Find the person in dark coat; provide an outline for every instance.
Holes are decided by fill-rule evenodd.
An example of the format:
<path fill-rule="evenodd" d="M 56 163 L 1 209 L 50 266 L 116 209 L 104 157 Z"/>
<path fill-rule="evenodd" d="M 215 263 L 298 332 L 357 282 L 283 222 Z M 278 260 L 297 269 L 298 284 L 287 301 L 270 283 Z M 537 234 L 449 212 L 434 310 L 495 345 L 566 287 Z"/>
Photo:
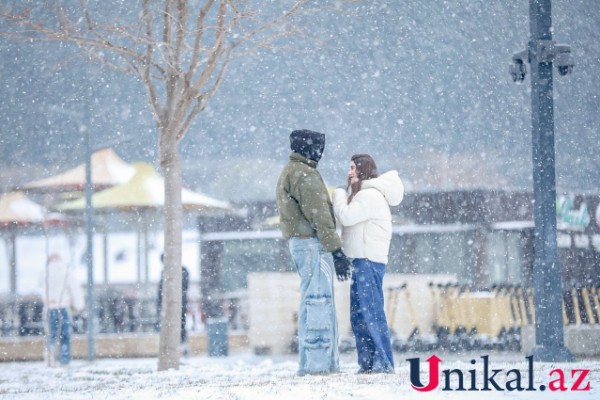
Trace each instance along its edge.
<path fill-rule="evenodd" d="M 188 301 L 187 294 L 189 286 L 189 273 L 186 267 L 182 265 L 182 301 L 181 324 L 181 342 L 184 354 L 187 355 L 187 341 L 186 321 L 187 307 Z M 161 278 L 159 282 L 157 302 L 157 329 L 160 329 L 160 316 L 162 305 L 163 279 L 163 273 L 161 273 Z M 161 254 L 161 261 L 164 265 L 164 254 Z"/>

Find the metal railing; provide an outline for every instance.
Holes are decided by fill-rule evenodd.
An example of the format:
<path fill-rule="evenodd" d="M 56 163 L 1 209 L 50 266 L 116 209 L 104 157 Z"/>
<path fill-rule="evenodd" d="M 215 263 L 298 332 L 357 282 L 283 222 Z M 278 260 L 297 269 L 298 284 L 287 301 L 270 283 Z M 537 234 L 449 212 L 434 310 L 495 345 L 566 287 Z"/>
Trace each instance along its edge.
<path fill-rule="evenodd" d="M 97 291 L 94 310 L 94 328 L 96 333 L 132 333 L 141 332 L 145 333 L 158 332 L 159 326 L 158 322 L 156 290 L 142 290 L 132 286 L 115 286 L 103 287 Z M 0 336 L 31 336 L 44 335 L 46 327 L 42 297 L 37 295 L 15 297 L 11 296 L 0 297 Z M 237 292 L 222 295 L 223 307 L 230 331 L 244 331 L 248 330 L 247 301 L 245 293 Z M 197 294 L 188 295 L 187 318 L 186 326 L 189 332 L 202 332 L 206 330 L 206 319 L 203 313 L 200 298 Z M 72 326 L 74 335 L 87 333 L 87 310 L 80 312 L 72 312 Z"/>

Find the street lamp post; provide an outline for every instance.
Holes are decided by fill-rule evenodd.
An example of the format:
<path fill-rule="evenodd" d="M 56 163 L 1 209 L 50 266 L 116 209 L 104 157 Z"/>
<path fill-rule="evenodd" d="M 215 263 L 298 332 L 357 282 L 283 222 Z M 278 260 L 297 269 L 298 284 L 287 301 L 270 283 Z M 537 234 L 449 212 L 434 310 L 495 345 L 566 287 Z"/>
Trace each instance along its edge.
<path fill-rule="evenodd" d="M 514 55 L 512 64 L 509 71 L 514 81 L 523 81 L 527 72 L 526 61 L 531 65 L 532 147 L 534 199 L 534 253 L 533 276 L 536 345 L 533 350 L 535 360 L 555 362 L 572 360 L 573 356 L 565 346 L 562 316 L 562 293 L 561 270 L 557 252 L 556 190 L 555 175 L 554 119 L 553 100 L 553 63 L 561 76 L 571 72 L 574 65 L 569 46 L 556 44 L 552 38 L 551 0 L 530 0 L 529 4 L 531 37 L 527 50 Z"/>
<path fill-rule="evenodd" d="M 87 271 L 87 296 L 88 302 L 87 341 L 87 355 L 89 361 L 93 361 L 95 357 L 94 317 L 94 276 L 93 253 L 93 218 L 91 162 L 92 150 L 90 133 L 86 126 L 82 124 L 79 131 L 84 134 L 85 140 L 85 198 L 86 239 L 87 243 L 86 259 Z"/>
<path fill-rule="evenodd" d="M 87 273 L 87 289 L 86 293 L 87 313 L 87 359 L 92 362 L 95 358 L 94 315 L 94 276 L 93 253 L 93 227 L 92 184 L 91 165 L 92 147 L 89 128 L 85 125 L 84 120 L 89 120 L 84 114 L 73 110 L 68 110 L 55 106 L 50 108 L 50 111 L 69 116 L 77 121 L 79 133 L 83 135 L 85 150 L 85 200 L 86 242 L 87 248 L 85 254 Z"/>
<path fill-rule="evenodd" d="M 92 147 L 91 133 L 84 121 L 89 121 L 88 113 L 82 113 L 72 110 L 68 110 L 55 106 L 50 108 L 50 111 L 69 116 L 76 120 L 78 124 L 79 133 L 83 135 L 85 150 L 85 192 L 84 190 L 85 204 L 86 238 L 86 248 L 85 256 L 87 271 L 87 285 L 86 298 L 88 319 L 87 320 L 87 357 L 89 361 L 93 361 L 96 356 L 95 352 L 94 317 L 94 272 L 93 249 L 93 237 L 94 233 L 93 220 L 93 210 L 92 199 L 93 189 L 91 160 L 93 152 L 114 145 L 123 143 L 132 140 L 134 136 L 127 136 L 111 142 L 106 142 L 101 146 Z"/>

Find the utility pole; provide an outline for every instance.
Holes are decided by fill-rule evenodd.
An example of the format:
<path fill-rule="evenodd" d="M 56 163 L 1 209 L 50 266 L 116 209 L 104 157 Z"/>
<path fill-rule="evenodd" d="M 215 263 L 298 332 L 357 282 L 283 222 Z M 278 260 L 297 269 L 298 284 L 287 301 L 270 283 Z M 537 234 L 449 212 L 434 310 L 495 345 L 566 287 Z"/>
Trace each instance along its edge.
<path fill-rule="evenodd" d="M 90 131 L 85 125 L 80 124 L 80 133 L 84 134 L 86 151 L 85 160 L 85 209 L 87 249 L 86 254 L 87 276 L 87 299 L 88 309 L 87 332 L 87 356 L 89 361 L 93 361 L 95 357 L 94 317 L 94 276 L 93 253 L 93 224 L 92 185 L 91 164 L 92 148 L 91 144 Z"/>
<path fill-rule="evenodd" d="M 573 356 L 565 346 L 562 313 L 563 294 L 561 276 L 561 268 L 558 258 L 557 245 L 556 194 L 554 130 L 553 81 L 553 64 L 561 75 L 566 75 L 572 71 L 574 64 L 569 46 L 556 44 L 552 39 L 551 0 L 529 0 L 530 22 L 530 38 L 528 49 L 513 56 L 513 62 L 509 71 L 515 82 L 523 81 L 527 72 L 526 61 L 531 67 L 532 148 L 534 203 L 534 253 L 533 280 L 535 315 L 535 330 L 536 344 L 533 350 L 534 360 L 552 362 L 573 361 Z"/>
<path fill-rule="evenodd" d="M 94 276 L 93 253 L 93 216 L 92 193 L 93 192 L 92 181 L 91 161 L 92 153 L 91 133 L 84 121 L 89 121 L 88 112 L 84 113 L 72 110 L 64 109 L 57 106 L 52 106 L 49 111 L 69 116 L 77 122 L 79 133 L 83 135 L 85 150 L 85 187 L 84 191 L 85 201 L 86 241 L 86 251 L 85 256 L 87 271 L 87 288 L 86 292 L 87 316 L 87 357 L 89 361 L 93 361 L 95 357 L 94 314 Z"/>

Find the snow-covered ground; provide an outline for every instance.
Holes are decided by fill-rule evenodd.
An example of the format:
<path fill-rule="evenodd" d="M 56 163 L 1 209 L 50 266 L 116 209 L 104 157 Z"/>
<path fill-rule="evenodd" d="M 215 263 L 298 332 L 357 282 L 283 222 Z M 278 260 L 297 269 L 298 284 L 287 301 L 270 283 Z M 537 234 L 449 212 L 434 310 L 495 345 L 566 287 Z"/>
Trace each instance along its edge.
<path fill-rule="evenodd" d="M 396 372 L 392 375 L 356 375 L 355 354 L 342 354 L 341 373 L 324 376 L 296 376 L 297 356 L 257 356 L 248 352 L 241 352 L 222 358 L 195 356 L 184 360 L 179 370 L 157 372 L 157 358 L 78 360 L 74 360 L 69 367 L 47 368 L 43 362 L 0 363 L 0 400 L 57 399 L 144 399 L 213 399 L 217 400 L 272 399 L 381 399 L 482 399 L 490 400 L 501 399 L 600 399 L 600 360 L 585 360 L 565 364 L 535 363 L 533 370 L 535 391 L 515 391 L 481 390 L 443 391 L 444 379 L 440 374 L 440 386 L 431 392 L 421 393 L 412 388 L 408 358 L 420 357 L 422 384 L 429 382 L 426 359 L 432 354 L 413 355 L 395 354 Z M 43 270 L 45 256 L 48 248 L 68 254 L 83 281 L 86 271 L 81 261 L 84 245 L 84 239 L 79 237 L 70 245 L 65 237 L 58 236 L 47 239 L 40 237 L 25 237 L 17 239 L 18 293 L 25 294 L 35 291 L 36 283 Z M 133 234 L 114 234 L 108 240 L 109 270 L 110 281 L 120 283 L 135 282 L 137 266 L 137 237 Z M 527 359 L 524 354 L 496 353 L 489 355 L 490 369 L 500 369 L 494 380 L 504 389 L 508 380 L 515 386 L 516 375 L 520 374 L 522 387 L 527 388 L 529 376 Z M 483 354 L 438 354 L 442 360 L 440 369 L 458 369 L 464 374 L 466 389 L 471 385 L 470 377 L 475 376 L 477 389 L 481 389 L 485 380 Z M 162 236 L 151 234 L 149 260 L 149 278 L 151 282 L 158 280 L 162 267 L 159 260 Z M 196 232 L 190 232 L 186 238 L 185 263 L 189 266 L 192 279 L 196 278 L 198 253 Z M 557 369 L 563 370 L 565 388 L 570 389 L 585 369 L 589 371 L 578 387 L 590 390 L 576 391 L 540 391 L 540 386 L 556 386 L 561 374 Z M 4 242 L 0 240 L 0 293 L 8 291 L 8 259 Z M 103 282 L 101 239 L 99 235 L 95 240 L 95 281 Z M 456 380 L 452 380 L 450 388 L 457 389 Z"/>
<path fill-rule="evenodd" d="M 156 358 L 132 359 L 101 359 L 94 361 L 74 360 L 69 367 L 48 368 L 41 362 L 0 363 L 0 399 L 45 399 L 111 399 L 178 399 L 251 400 L 288 399 L 296 400 L 311 399 L 375 399 L 379 400 L 398 399 L 557 399 L 600 399 L 600 360 L 588 360 L 571 363 L 533 363 L 534 379 L 536 391 L 442 391 L 444 380 L 440 377 L 440 387 L 428 393 L 419 393 L 411 387 L 408 356 L 396 354 L 396 373 L 389 375 L 358 375 L 354 354 L 342 354 L 341 372 L 324 376 L 296 376 L 297 361 L 295 356 L 258 356 L 248 353 L 238 353 L 222 358 L 198 356 L 185 359 L 179 370 L 158 372 Z M 528 363 L 523 354 L 489 354 L 489 369 L 502 369 L 494 380 L 503 388 L 507 380 L 514 380 L 516 372 L 508 373 L 513 368 L 521 372 L 523 386 L 528 387 Z M 470 370 L 474 370 L 478 388 L 483 388 L 483 354 L 447 355 L 440 354 L 442 361 L 440 369 L 461 369 L 467 378 Z M 548 386 L 550 381 L 558 378 L 557 367 L 564 371 L 565 385 L 570 388 L 576 380 L 571 374 L 571 370 L 590 370 L 581 387 L 590 384 L 590 391 L 539 391 L 540 385 Z M 422 384 L 428 383 L 426 360 L 431 354 L 420 354 Z"/>

